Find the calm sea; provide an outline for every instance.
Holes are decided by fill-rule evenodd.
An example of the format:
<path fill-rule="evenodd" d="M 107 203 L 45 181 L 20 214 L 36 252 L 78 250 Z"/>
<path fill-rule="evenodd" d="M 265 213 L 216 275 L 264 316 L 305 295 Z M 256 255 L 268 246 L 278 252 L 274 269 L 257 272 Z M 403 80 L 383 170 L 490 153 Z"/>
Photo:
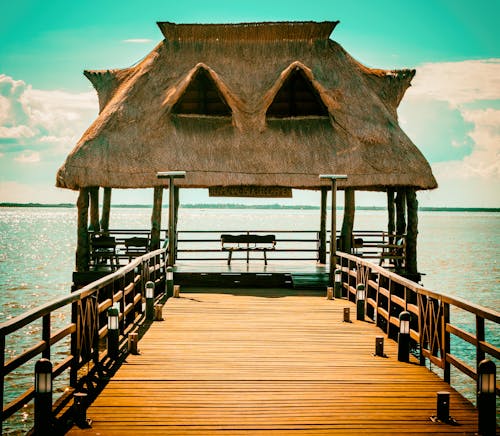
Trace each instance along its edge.
<path fill-rule="evenodd" d="M 54 208 L 0 208 L 0 323 L 25 311 L 69 292 L 74 262 L 76 238 L 76 209 Z M 499 265 L 500 213 L 430 212 L 419 212 L 418 269 L 424 274 L 422 282 L 427 287 L 445 294 L 461 297 L 484 306 L 500 311 L 500 270 Z M 254 210 L 214 209 L 180 209 L 179 230 L 313 230 L 319 228 L 319 210 Z M 117 208 L 112 210 L 110 228 L 148 229 L 150 225 L 151 209 L 127 209 Z M 355 227 L 359 230 L 384 230 L 386 226 L 386 213 L 381 211 L 356 211 Z M 11 338 L 7 345 L 6 359 L 24 349 L 31 339 L 40 337 L 40 327 L 36 326 Z M 32 382 L 32 373 L 19 371 L 6 381 L 7 400 L 12 398 L 19 389 Z M 7 433 L 12 434 L 27 430 L 31 424 L 31 408 L 27 407 L 7 428 Z M 452 321 L 473 332 L 476 320 L 462 313 L 452 312 Z M 474 385 L 453 372 L 462 390 L 469 398 L 474 398 Z M 474 350 L 461 341 L 451 345 L 468 360 L 474 359 Z M 496 327 L 487 324 L 487 339 L 500 346 L 500 333 Z M 52 322 L 65 324 L 69 314 L 61 310 Z M 167 214 L 162 217 L 166 228 Z M 338 212 L 339 223 L 343 213 Z M 63 354 L 64 350 L 59 349 L 55 352 Z"/>

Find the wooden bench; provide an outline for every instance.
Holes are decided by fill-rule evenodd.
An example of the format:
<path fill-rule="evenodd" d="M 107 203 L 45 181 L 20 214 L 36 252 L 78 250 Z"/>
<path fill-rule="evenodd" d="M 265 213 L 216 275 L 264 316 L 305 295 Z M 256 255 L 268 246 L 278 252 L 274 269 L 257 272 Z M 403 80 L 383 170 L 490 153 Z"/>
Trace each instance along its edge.
<path fill-rule="evenodd" d="M 275 249 L 276 241 L 275 235 L 265 235 L 245 234 L 237 235 L 223 234 L 221 237 L 221 245 L 223 251 L 228 251 L 228 259 L 227 264 L 230 265 L 233 252 L 238 251 L 243 251 L 247 252 L 246 262 L 249 263 L 249 251 L 263 251 L 265 265 L 267 265 L 267 251 Z"/>
<path fill-rule="evenodd" d="M 91 236 L 90 243 L 90 254 L 94 267 L 99 267 L 105 265 L 109 262 L 111 269 L 115 269 L 119 268 L 119 261 L 116 249 L 116 242 L 115 237 L 102 234 L 95 234 Z"/>

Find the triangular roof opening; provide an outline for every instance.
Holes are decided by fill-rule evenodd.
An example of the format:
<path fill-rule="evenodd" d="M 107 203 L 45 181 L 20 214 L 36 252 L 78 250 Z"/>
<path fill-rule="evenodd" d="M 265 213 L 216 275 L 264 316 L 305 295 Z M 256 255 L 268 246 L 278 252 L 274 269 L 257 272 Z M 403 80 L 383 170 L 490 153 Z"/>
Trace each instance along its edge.
<path fill-rule="evenodd" d="M 191 81 L 173 108 L 173 113 L 181 114 L 224 116 L 231 116 L 231 110 L 216 84 L 206 69 L 200 67 L 193 77 Z"/>
<path fill-rule="evenodd" d="M 288 76 L 275 96 L 273 101 L 268 108 L 266 115 L 268 117 L 283 118 L 309 116 L 328 116 L 328 111 L 319 94 L 301 68 L 296 67 Z"/>

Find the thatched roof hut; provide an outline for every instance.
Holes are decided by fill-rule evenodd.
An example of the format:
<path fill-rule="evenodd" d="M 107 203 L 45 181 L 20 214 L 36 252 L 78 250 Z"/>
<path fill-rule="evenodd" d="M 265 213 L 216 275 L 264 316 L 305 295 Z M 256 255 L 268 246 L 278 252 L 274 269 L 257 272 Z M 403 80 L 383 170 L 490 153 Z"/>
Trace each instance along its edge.
<path fill-rule="evenodd" d="M 416 70 L 383 70 L 367 68 L 352 58 L 340 45 L 329 38 L 338 22 L 298 22 L 219 24 L 179 24 L 160 22 L 159 26 L 165 38 L 141 61 L 131 68 L 84 72 L 98 92 L 100 113 L 57 172 L 57 186 L 74 190 L 94 186 L 114 188 L 142 188 L 164 185 L 156 176 L 158 171 L 185 170 L 187 177 L 177 183 L 181 187 L 210 187 L 213 193 L 282 194 L 291 188 L 316 189 L 329 184 L 317 176 L 322 173 L 348 174 L 348 179 L 339 183 L 339 187 L 363 190 L 385 190 L 391 187 L 410 187 L 416 189 L 431 189 L 437 186 L 428 162 L 398 125 L 396 110 Z"/>

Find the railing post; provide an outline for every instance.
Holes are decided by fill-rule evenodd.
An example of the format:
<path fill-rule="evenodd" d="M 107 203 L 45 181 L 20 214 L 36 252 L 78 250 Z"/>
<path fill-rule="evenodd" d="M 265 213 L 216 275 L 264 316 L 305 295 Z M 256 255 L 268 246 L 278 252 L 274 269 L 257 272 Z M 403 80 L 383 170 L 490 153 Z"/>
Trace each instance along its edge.
<path fill-rule="evenodd" d="M 50 336 L 51 336 L 50 332 L 51 328 L 50 324 L 50 318 L 51 314 L 50 313 L 42 317 L 42 339 L 45 343 L 46 346 L 42 353 L 42 357 L 46 359 L 50 360 Z"/>
<path fill-rule="evenodd" d="M 70 347 L 73 358 L 71 365 L 70 372 L 70 381 L 69 383 L 71 387 L 76 387 L 77 380 L 78 374 L 78 369 L 79 353 L 77 339 L 81 333 L 77 331 L 80 327 L 80 323 L 78 319 L 78 305 L 82 302 L 74 302 L 71 306 L 71 321 L 75 326 L 75 331 L 71 335 L 71 343 Z"/>
<path fill-rule="evenodd" d="M 450 353 L 451 347 L 451 343 L 450 334 L 447 330 L 447 327 L 450 322 L 450 308 L 449 303 L 442 302 L 443 306 L 443 321 L 442 330 L 443 334 L 442 347 L 443 353 L 442 357 L 444 362 L 444 370 L 443 375 L 444 381 L 450 384 L 451 378 L 451 366 L 446 356 Z"/>
<path fill-rule="evenodd" d="M 481 350 L 480 342 L 485 341 L 485 323 L 484 318 L 476 314 L 476 368 L 478 368 L 480 363 L 485 359 L 485 353 Z"/>
<path fill-rule="evenodd" d="M 0 411 L 0 434 L 3 434 L 3 409 L 4 389 L 5 382 L 4 380 L 5 374 L 4 376 L 5 354 L 5 336 L 2 334 L 0 334 L 0 393 L 2 400 Z"/>

